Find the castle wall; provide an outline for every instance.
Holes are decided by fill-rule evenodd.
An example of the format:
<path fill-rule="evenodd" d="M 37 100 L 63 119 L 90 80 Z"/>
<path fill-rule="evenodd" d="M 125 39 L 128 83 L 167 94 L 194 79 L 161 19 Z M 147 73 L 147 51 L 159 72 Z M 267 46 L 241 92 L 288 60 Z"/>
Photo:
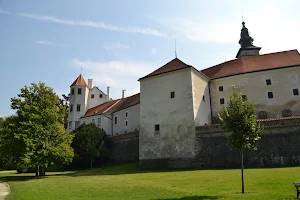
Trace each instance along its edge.
<path fill-rule="evenodd" d="M 113 117 L 117 116 L 118 120 L 118 124 L 113 124 L 113 135 L 117 135 L 123 134 L 127 132 L 132 132 L 140 129 L 140 104 L 139 104 L 132 106 L 114 113 L 113 112 Z M 127 118 L 126 116 L 126 112 L 128 113 Z M 127 127 L 126 124 L 126 120 L 127 122 Z"/>
<path fill-rule="evenodd" d="M 240 89 L 242 94 L 246 95 L 249 100 L 254 102 L 257 112 L 263 111 L 267 111 L 267 117 L 270 118 L 282 117 L 282 111 L 285 109 L 289 109 L 292 111 L 292 115 L 300 115 L 300 95 L 295 96 L 293 93 L 293 89 L 297 89 L 300 93 L 300 66 L 296 67 L 278 69 L 258 72 L 238 75 L 229 77 L 212 80 L 210 84 L 211 97 L 212 109 L 213 118 L 216 119 L 219 111 L 222 106 L 220 103 L 220 99 L 223 98 L 225 99 L 225 106 L 228 102 L 230 93 L 232 93 L 232 85 L 234 85 Z M 268 92 L 273 92 L 273 99 L 268 98 Z M 271 85 L 267 85 L 266 82 L 267 79 L 271 79 Z M 223 86 L 223 91 L 219 91 L 219 86 Z"/>
<path fill-rule="evenodd" d="M 134 161 L 138 161 L 139 157 L 139 132 L 137 131 L 120 135 L 111 137 L 112 145 L 112 161 L 116 163 L 129 162 Z"/>
<path fill-rule="evenodd" d="M 140 147 L 139 155 L 140 160 L 154 159 L 159 158 L 182 157 L 194 157 L 195 127 L 193 108 L 193 100 L 191 74 L 191 68 L 187 68 L 167 73 L 144 79 L 140 81 L 140 88 L 141 92 L 140 97 L 140 135 L 139 139 Z M 170 98 L 170 92 L 175 92 L 175 98 Z M 159 125 L 159 131 L 155 131 L 155 125 Z"/>

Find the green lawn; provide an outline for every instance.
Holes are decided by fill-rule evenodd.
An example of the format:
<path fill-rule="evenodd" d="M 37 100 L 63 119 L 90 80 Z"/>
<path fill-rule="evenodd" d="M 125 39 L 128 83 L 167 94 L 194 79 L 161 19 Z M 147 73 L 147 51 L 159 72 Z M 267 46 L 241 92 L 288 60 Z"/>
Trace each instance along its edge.
<path fill-rule="evenodd" d="M 7 181 L 11 188 L 11 193 L 7 199 L 28 200 L 53 200 L 61 199 L 65 200 L 88 199 L 115 200 L 125 199 L 144 200 L 188 200 L 205 199 L 209 200 L 224 199 L 295 199 L 296 192 L 292 183 L 295 181 L 300 181 L 300 167 L 261 169 L 245 169 L 245 194 L 241 194 L 240 178 L 240 170 L 236 169 L 224 170 L 204 170 L 174 171 L 149 171 L 137 169 L 134 164 L 129 165 L 113 166 L 84 171 L 72 172 L 63 172 L 51 173 L 45 178 L 39 179 L 35 179 L 32 174 L 19 175 L 14 172 L 0 172 L 0 180 Z"/>

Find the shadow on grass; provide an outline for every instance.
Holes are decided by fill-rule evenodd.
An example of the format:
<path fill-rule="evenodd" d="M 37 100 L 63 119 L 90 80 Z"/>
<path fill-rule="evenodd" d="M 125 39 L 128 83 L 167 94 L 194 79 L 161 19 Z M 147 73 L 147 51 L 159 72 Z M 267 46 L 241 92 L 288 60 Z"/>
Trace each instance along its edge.
<path fill-rule="evenodd" d="M 175 198 L 159 199 L 155 199 L 158 200 L 215 200 L 220 198 L 217 196 L 188 196 L 190 197 Z"/>
<path fill-rule="evenodd" d="M 26 181 L 36 179 L 41 179 L 45 177 L 39 177 L 31 176 L 27 174 L 19 175 L 20 174 L 16 174 L 18 175 L 12 174 L 12 176 L 4 176 L 0 177 L 0 182 L 6 182 L 21 181 Z"/>

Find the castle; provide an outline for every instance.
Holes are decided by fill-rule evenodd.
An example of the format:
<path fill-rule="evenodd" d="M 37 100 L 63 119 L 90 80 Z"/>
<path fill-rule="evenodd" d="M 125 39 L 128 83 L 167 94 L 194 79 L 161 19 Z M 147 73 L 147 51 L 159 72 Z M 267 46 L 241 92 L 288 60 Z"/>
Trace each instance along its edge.
<path fill-rule="evenodd" d="M 258 119 L 264 119 L 300 116 L 300 100 L 299 96 L 300 84 L 300 56 L 298 50 L 292 50 L 260 55 L 260 48 L 253 45 L 253 39 L 249 34 L 248 30 L 243 22 L 239 41 L 240 47 L 235 59 L 217 65 L 200 71 L 176 58 L 146 76 L 139 79 L 140 85 L 140 93 L 125 98 L 125 90 L 121 99 L 113 100 L 109 98 L 109 86 L 106 93 L 93 86 L 93 80 L 89 79 L 87 85 L 81 74 L 70 87 L 70 107 L 68 119 L 68 128 L 70 132 L 83 123 L 93 123 L 102 128 L 109 135 L 114 136 L 137 131 L 139 132 L 139 161 L 168 158 L 195 158 L 195 141 L 196 127 L 207 126 L 217 123 L 219 110 L 222 106 L 227 104 L 233 85 L 239 88 L 244 97 L 255 103 Z"/>

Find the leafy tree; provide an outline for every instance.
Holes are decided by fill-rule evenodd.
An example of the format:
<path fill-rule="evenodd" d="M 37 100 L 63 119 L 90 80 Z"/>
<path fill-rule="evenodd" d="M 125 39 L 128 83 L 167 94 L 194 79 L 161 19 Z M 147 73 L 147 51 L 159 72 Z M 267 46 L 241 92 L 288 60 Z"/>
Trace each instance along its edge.
<path fill-rule="evenodd" d="M 64 113 L 62 109 L 58 109 L 57 105 L 58 99 L 52 88 L 48 87 L 43 83 L 36 84 L 32 83 L 30 87 L 25 86 L 18 95 L 18 97 L 11 98 L 11 108 L 16 110 L 16 115 L 9 117 L 4 125 L 2 132 L 0 148 L 3 152 L 11 152 L 13 153 L 18 166 L 34 167 L 36 172 L 36 176 L 44 176 L 48 166 L 57 163 L 70 163 L 74 155 L 73 149 L 71 148 L 72 136 L 64 128 Z"/>
<path fill-rule="evenodd" d="M 69 93 L 68 96 L 64 94 L 62 94 L 62 98 L 57 95 L 57 99 L 58 99 L 57 105 L 60 111 L 63 116 L 63 121 L 64 127 L 67 131 L 68 123 L 68 116 L 69 100 Z"/>
<path fill-rule="evenodd" d="M 4 127 L 3 126 L 4 119 L 1 117 L 0 118 L 0 128 Z"/>
<path fill-rule="evenodd" d="M 263 126 L 261 126 L 259 122 L 257 122 L 256 116 L 256 112 L 254 104 L 249 102 L 247 98 L 243 98 L 239 90 L 233 86 L 233 92 L 230 96 L 228 106 L 221 109 L 219 113 L 219 119 L 221 123 L 222 129 L 226 132 L 228 145 L 231 146 L 232 149 L 239 150 L 241 158 L 242 183 L 242 193 L 244 193 L 244 174 L 243 153 L 244 149 L 249 149 L 256 150 L 257 148 L 255 144 L 260 138 L 260 134 L 263 130 Z"/>
<path fill-rule="evenodd" d="M 79 162 L 88 162 L 91 169 L 93 167 L 94 159 L 101 156 L 105 155 L 107 152 L 105 145 L 104 138 L 105 140 L 105 133 L 102 129 L 98 127 L 93 123 L 85 125 L 85 123 L 73 131 L 73 133 L 75 136 L 72 145 L 73 149 L 74 147 L 76 161 Z M 85 165 L 86 167 L 86 163 L 84 163 Z"/>

